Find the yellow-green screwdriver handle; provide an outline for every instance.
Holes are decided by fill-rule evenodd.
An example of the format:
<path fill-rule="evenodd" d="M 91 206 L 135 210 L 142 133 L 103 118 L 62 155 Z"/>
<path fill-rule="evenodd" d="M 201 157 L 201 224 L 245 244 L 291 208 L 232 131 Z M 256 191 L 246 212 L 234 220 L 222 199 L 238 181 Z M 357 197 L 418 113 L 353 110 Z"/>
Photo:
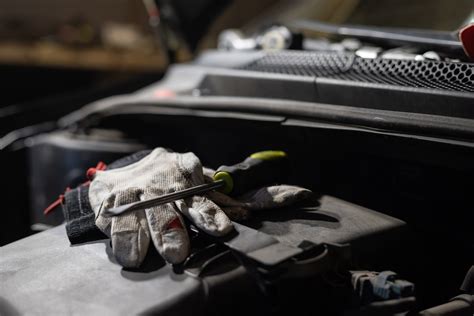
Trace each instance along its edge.
<path fill-rule="evenodd" d="M 229 195 L 237 196 L 254 189 L 268 185 L 285 182 L 288 175 L 288 167 L 289 167 L 287 154 L 283 151 L 275 150 L 268 150 L 255 153 L 251 155 L 242 162 L 232 166 L 223 166 L 219 167 L 214 176 L 214 181 L 223 180 L 225 184 L 219 191 Z"/>

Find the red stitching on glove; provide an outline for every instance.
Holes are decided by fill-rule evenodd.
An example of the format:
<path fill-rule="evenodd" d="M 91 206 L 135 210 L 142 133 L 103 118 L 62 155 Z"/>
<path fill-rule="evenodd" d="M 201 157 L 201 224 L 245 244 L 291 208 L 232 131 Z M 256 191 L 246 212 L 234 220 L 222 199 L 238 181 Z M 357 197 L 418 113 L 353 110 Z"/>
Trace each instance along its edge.
<path fill-rule="evenodd" d="M 106 169 L 106 164 L 101 161 L 100 160 L 95 168 L 89 168 L 86 173 L 87 178 L 90 180 L 92 180 L 94 177 L 97 171 L 99 170 L 101 171 Z"/>
<path fill-rule="evenodd" d="M 166 230 L 175 229 L 183 229 L 183 226 L 179 218 L 177 217 L 168 223 Z"/>

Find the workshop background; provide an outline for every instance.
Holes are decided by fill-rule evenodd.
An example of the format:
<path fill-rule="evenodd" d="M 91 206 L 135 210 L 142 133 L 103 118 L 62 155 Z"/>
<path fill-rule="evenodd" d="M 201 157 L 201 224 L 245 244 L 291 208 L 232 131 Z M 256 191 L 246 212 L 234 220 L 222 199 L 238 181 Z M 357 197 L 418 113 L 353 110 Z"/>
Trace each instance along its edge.
<path fill-rule="evenodd" d="M 205 48 L 216 47 L 217 35 L 224 29 L 237 28 L 250 33 L 274 21 L 286 22 L 296 18 L 309 18 L 336 23 L 355 23 L 390 26 L 419 27 L 440 30 L 454 30 L 472 8 L 472 0 L 449 1 L 424 1 L 328 0 L 261 0 L 220 1 L 217 7 L 215 1 L 172 1 L 181 20 L 177 22 L 180 33 L 170 32 L 167 44 L 175 51 L 172 58 L 162 46 L 162 42 L 150 24 L 150 1 L 120 0 L 98 0 L 93 2 L 48 0 L 38 1 L 28 0 L 0 1 L 0 70 L 2 74 L 2 97 L 0 101 L 0 136 L 8 138 L 13 131 L 35 125 L 48 123 L 90 102 L 108 96 L 129 93 L 156 81 L 162 77 L 170 62 L 175 63 L 188 61 Z M 0 237 L 0 246 L 35 232 L 27 211 L 8 213 L 9 221 L 3 221 Z M 12 196 L 23 196 L 19 209 L 26 210 L 30 207 L 26 192 L 12 192 Z M 10 181 L 25 182 L 27 170 L 17 170 Z M 11 164 L 12 156 L 1 155 L 7 164 Z M 8 183 L 4 190 L 9 191 Z"/>
<path fill-rule="evenodd" d="M 133 91 L 160 78 L 167 66 L 167 59 L 149 23 L 144 1 L 126 0 L 99 0 L 95 2 L 47 0 L 40 1 L 26 0 L 0 1 L 0 70 L 3 75 L 0 117 L 10 117 L 0 128 L 0 132 L 4 134 L 19 126 L 55 118 L 85 103 L 105 96 Z M 177 52 L 175 63 L 190 60 L 196 51 L 215 46 L 219 32 L 228 28 L 239 28 L 249 31 L 271 21 L 288 21 L 295 18 L 311 18 L 335 23 L 342 22 L 392 26 L 420 27 L 443 30 L 454 30 L 472 7 L 472 1 L 466 0 L 448 1 L 424 1 L 326 0 L 309 1 L 305 0 L 264 0 L 260 1 L 241 0 L 237 1 L 220 1 L 220 8 L 212 1 L 174 1 L 182 4 L 183 14 L 190 22 L 182 27 L 184 32 L 193 33 L 182 41 L 173 38 Z M 36 114 L 15 116 L 21 109 L 29 109 Z M 447 19 L 445 12 L 451 13 Z"/>

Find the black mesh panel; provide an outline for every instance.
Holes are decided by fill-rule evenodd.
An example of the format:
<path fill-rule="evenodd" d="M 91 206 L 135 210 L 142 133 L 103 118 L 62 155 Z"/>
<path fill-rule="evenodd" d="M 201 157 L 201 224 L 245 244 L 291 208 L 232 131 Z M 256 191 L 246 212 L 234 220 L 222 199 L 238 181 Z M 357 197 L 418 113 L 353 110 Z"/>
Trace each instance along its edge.
<path fill-rule="evenodd" d="M 270 53 L 263 57 L 239 69 L 263 72 L 278 73 L 302 76 L 308 76 L 332 78 L 351 81 L 385 84 L 401 86 L 467 92 L 474 92 L 474 64 L 455 62 L 421 61 L 409 60 L 375 59 L 364 59 L 349 53 L 308 52 L 287 51 Z"/>

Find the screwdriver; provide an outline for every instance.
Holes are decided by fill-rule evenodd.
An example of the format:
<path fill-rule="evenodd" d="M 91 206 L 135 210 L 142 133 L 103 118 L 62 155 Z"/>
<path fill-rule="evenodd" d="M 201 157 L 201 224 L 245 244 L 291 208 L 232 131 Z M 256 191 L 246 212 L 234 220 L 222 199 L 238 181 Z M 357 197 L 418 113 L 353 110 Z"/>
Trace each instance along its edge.
<path fill-rule="evenodd" d="M 272 150 L 268 150 L 255 153 L 246 158 L 244 161 L 232 166 L 222 166 L 218 168 L 213 177 L 213 182 L 196 186 L 167 194 L 154 198 L 148 200 L 135 202 L 117 207 L 103 210 L 103 215 L 108 217 L 115 216 L 128 212 L 148 208 L 175 201 L 181 199 L 215 190 L 231 196 L 237 196 L 256 188 L 275 183 L 282 183 L 288 175 L 288 169 L 289 165 L 287 155 L 284 151 Z"/>

